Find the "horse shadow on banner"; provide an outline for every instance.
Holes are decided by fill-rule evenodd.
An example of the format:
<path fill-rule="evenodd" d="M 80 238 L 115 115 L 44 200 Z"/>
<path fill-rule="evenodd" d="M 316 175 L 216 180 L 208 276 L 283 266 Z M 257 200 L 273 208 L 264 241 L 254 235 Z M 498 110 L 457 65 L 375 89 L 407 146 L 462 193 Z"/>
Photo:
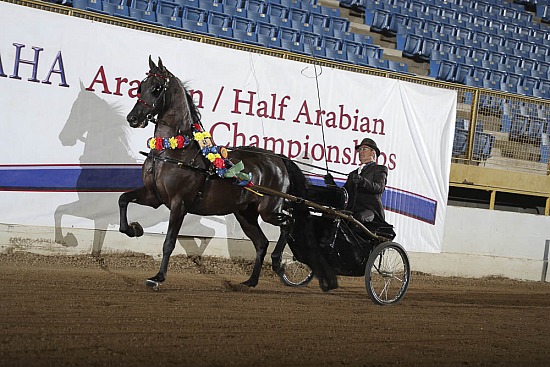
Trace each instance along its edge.
<path fill-rule="evenodd" d="M 132 156 L 127 136 L 130 129 L 120 107 L 105 101 L 92 92 L 85 90 L 84 84 L 80 83 L 80 91 L 72 106 L 70 114 L 59 136 L 62 146 L 75 146 L 79 140 L 84 144 L 83 154 L 79 157 L 80 169 L 76 183 L 77 200 L 57 207 L 54 214 L 55 242 L 67 247 L 76 247 L 79 243 L 75 235 L 70 232 L 63 235 L 62 220 L 63 216 L 72 216 L 93 221 L 94 232 L 92 250 L 92 255 L 97 256 L 101 253 L 108 227 L 119 224 L 118 198 L 121 192 L 111 192 L 102 188 L 117 187 L 117 182 L 106 182 L 116 180 L 116 175 L 106 178 L 97 189 L 90 189 L 90 182 L 97 182 L 96 172 L 90 169 L 91 165 L 100 166 L 110 164 L 134 166 L 140 170 L 138 159 Z M 139 205 L 132 205 L 128 210 L 133 220 L 140 222 L 145 229 L 168 221 L 169 211 L 163 206 L 157 210 Z M 206 238 L 196 243 L 192 241 L 180 241 L 187 254 L 202 255 L 210 241 Z M 186 223 L 198 229 L 206 237 L 213 237 L 214 230 L 201 224 L 198 217 L 191 217 L 187 219 L 195 223 Z M 142 185 L 140 177 L 136 182 L 136 186 Z"/>

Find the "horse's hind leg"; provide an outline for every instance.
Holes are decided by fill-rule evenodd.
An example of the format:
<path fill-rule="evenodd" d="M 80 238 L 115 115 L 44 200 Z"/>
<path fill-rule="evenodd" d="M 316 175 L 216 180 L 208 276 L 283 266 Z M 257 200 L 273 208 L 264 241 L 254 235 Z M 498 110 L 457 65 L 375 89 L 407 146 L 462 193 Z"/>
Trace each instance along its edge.
<path fill-rule="evenodd" d="M 269 244 L 268 240 L 262 231 L 258 223 L 258 219 L 259 215 L 255 209 L 249 209 L 234 214 L 243 231 L 250 239 L 254 244 L 256 252 L 255 262 L 252 273 L 249 278 L 249 279 L 242 283 L 244 285 L 254 287 L 258 284 L 260 273 L 267 250 Z"/>
<path fill-rule="evenodd" d="M 284 270 L 281 265 L 282 261 L 283 252 L 285 247 L 287 243 L 287 233 L 285 228 L 281 227 L 280 230 L 280 235 L 273 251 L 271 254 L 272 263 L 272 267 L 273 271 L 279 275 L 283 275 Z"/>
<path fill-rule="evenodd" d="M 141 188 L 131 191 L 123 193 L 119 198 L 118 205 L 119 203 L 120 223 L 119 231 L 130 237 L 140 237 L 143 233 L 143 227 L 137 222 L 128 223 L 127 214 L 127 207 L 130 202 L 145 206 L 149 206 L 157 209 L 161 204 L 156 196 L 144 187 Z"/>

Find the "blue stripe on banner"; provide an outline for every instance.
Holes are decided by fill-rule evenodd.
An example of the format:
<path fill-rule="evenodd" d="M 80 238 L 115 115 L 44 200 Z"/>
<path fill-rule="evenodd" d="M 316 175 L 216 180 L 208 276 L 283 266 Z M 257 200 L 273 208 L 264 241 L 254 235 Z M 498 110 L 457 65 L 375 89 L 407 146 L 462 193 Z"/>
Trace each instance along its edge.
<path fill-rule="evenodd" d="M 101 192 L 124 191 L 135 189 L 143 186 L 141 175 L 141 166 L 5 166 L 0 168 L 0 190 L 7 191 L 88 191 Z M 394 188 L 387 187 L 382 198 L 385 209 L 435 225 L 437 201 L 419 195 Z M 311 181 L 315 184 L 323 184 L 321 180 L 315 177 L 311 177 Z"/>
<path fill-rule="evenodd" d="M 412 193 L 393 188 L 387 187 L 382 197 L 382 201 L 385 209 L 401 214 L 426 222 L 431 224 L 435 224 L 437 205 L 437 201 Z"/>
<path fill-rule="evenodd" d="M 382 197 L 382 201 L 385 209 L 394 212 L 431 224 L 435 224 L 437 208 L 437 201 L 417 194 L 390 187 L 386 187 Z M 323 180 L 317 177 L 312 176 L 310 179 L 315 184 L 324 185 Z M 343 186 L 344 181 L 340 180 L 335 181 L 339 186 Z"/>
<path fill-rule="evenodd" d="M 141 166 L 112 166 L 108 167 L 102 166 L 46 167 L 40 166 L 35 167 L 22 166 L 18 167 L 0 167 L 0 190 L 9 191 L 96 191 L 100 192 L 121 191 L 125 191 L 137 188 L 143 186 L 141 175 Z"/>

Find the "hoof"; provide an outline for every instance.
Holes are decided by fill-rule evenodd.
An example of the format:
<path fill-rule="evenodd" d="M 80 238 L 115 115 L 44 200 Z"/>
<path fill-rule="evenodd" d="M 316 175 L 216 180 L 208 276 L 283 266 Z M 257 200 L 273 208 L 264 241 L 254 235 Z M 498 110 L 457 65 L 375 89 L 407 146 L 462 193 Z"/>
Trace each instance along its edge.
<path fill-rule="evenodd" d="M 278 277 L 282 279 L 284 277 L 285 273 L 285 266 L 286 265 L 282 264 L 276 269 L 273 269 Z"/>
<path fill-rule="evenodd" d="M 148 279 L 145 281 L 145 285 L 150 288 L 154 290 L 154 291 L 158 291 L 159 290 L 160 282 L 158 282 L 154 280 L 150 279 Z"/>
<path fill-rule="evenodd" d="M 250 279 L 246 281 L 245 281 L 239 284 L 249 287 L 254 287 L 256 286 L 258 282 L 256 281 L 257 282 L 251 281 Z"/>
<path fill-rule="evenodd" d="M 323 278 L 319 278 L 319 282 L 320 288 L 324 291 L 322 292 L 327 292 L 331 290 L 336 289 L 339 287 L 337 280 L 338 279 L 333 279 L 331 280 Z"/>

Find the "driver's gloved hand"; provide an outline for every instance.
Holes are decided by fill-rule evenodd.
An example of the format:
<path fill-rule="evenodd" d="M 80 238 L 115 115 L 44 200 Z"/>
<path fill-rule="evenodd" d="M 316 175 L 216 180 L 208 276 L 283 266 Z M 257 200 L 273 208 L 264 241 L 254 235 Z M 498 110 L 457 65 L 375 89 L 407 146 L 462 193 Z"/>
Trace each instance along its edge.
<path fill-rule="evenodd" d="M 353 172 L 348 175 L 348 178 L 352 183 L 357 184 L 361 183 L 363 180 L 363 179 L 360 175 L 355 172 Z"/>

